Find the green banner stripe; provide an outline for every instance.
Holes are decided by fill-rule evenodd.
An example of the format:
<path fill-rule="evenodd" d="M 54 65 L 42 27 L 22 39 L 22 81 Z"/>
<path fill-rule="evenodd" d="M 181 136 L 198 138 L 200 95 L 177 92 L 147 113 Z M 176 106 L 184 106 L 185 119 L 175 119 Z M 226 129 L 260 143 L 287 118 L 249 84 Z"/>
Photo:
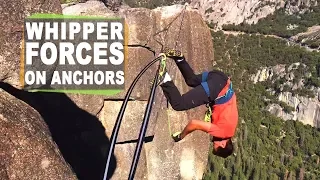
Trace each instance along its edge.
<path fill-rule="evenodd" d="M 49 89 L 35 89 L 33 90 L 28 90 L 28 92 L 45 92 L 62 93 L 71 93 L 82 94 L 99 95 L 106 95 L 110 96 L 111 95 L 115 95 L 124 90 L 117 90 L 65 90 Z"/>
<path fill-rule="evenodd" d="M 45 14 L 37 13 L 25 18 L 28 19 L 99 19 L 114 20 L 118 20 L 123 19 L 120 17 L 109 17 L 93 16 L 87 16 L 71 15 L 55 14 Z"/>

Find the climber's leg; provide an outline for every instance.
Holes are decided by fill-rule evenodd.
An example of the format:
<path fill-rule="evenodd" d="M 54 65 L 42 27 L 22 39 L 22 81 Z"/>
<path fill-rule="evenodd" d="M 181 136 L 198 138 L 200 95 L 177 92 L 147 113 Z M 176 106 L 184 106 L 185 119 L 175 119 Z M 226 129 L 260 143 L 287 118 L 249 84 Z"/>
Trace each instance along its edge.
<path fill-rule="evenodd" d="M 202 75 L 195 75 L 193 70 L 187 62 L 184 56 L 180 51 L 172 49 L 165 49 L 164 52 L 166 55 L 174 60 L 183 76 L 187 85 L 191 87 L 195 87 L 201 84 L 202 79 Z"/>
<path fill-rule="evenodd" d="M 175 85 L 172 81 L 168 81 L 160 85 L 164 93 L 164 94 L 174 110 L 179 111 L 187 110 L 196 107 L 207 103 L 208 99 L 208 98 L 202 86 L 200 85 L 192 89 L 186 93 L 182 95 L 181 95 L 179 91 Z"/>
<path fill-rule="evenodd" d="M 186 60 L 182 60 L 181 62 L 176 62 L 177 65 L 187 85 L 191 87 L 195 87 L 201 84 L 202 80 L 202 74 L 195 75 L 193 70 L 187 62 Z"/>

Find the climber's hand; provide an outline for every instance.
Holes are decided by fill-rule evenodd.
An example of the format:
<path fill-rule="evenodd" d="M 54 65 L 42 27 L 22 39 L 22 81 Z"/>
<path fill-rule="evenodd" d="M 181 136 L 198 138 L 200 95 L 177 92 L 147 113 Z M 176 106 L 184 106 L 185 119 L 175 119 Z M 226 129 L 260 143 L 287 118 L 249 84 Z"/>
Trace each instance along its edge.
<path fill-rule="evenodd" d="M 173 138 L 175 142 L 179 142 L 181 139 L 182 141 L 181 136 L 181 132 L 177 132 L 173 134 L 172 133 L 172 138 Z"/>
<path fill-rule="evenodd" d="M 166 56 L 175 60 L 184 59 L 184 56 L 181 52 L 181 51 L 173 49 L 165 48 L 164 51 L 164 53 Z"/>

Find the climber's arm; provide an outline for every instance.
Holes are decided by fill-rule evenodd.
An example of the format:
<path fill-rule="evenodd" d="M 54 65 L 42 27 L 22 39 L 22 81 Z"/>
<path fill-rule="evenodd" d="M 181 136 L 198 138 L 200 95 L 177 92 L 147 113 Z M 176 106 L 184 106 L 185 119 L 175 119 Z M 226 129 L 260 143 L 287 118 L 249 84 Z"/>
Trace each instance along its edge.
<path fill-rule="evenodd" d="M 184 129 L 181 133 L 181 139 L 182 139 L 188 135 L 190 133 L 196 130 L 200 130 L 204 132 L 207 132 L 208 133 L 210 129 L 211 125 L 211 123 L 202 121 L 200 120 L 191 120 Z"/>

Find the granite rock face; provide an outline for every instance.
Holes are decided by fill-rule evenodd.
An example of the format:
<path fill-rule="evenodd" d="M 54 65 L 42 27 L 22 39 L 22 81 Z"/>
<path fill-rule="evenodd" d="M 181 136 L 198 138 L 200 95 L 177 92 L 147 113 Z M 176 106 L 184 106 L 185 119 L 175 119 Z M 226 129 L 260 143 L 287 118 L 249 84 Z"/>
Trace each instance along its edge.
<path fill-rule="evenodd" d="M 62 14 L 62 9 L 59 0 L 48 1 L 32 0 L 14 0 L 10 1 L 0 0 L 0 42 L 1 40 L 0 49 L 0 81 L 8 83 L 20 89 L 20 77 L 19 79 L 21 54 L 23 53 L 22 49 L 23 31 L 24 30 L 23 26 L 25 18 L 33 14 L 38 13 L 47 13 Z M 54 67 L 50 67 L 52 68 L 47 71 L 52 70 L 53 72 Z"/>
<path fill-rule="evenodd" d="M 306 32 L 299 33 L 296 35 L 291 37 L 292 40 L 296 42 L 300 43 L 305 46 L 307 46 L 315 50 L 318 50 L 319 53 L 320 49 L 320 26 L 312 26 L 311 28 L 310 26 Z"/>
<path fill-rule="evenodd" d="M 180 49 L 196 73 L 211 69 L 214 60 L 213 51 L 213 46 L 209 29 L 199 13 L 189 7 L 178 5 L 174 5 L 151 10 L 143 8 L 121 8 L 115 15 L 125 18 L 127 24 L 129 37 L 128 42 L 128 51 L 127 62 L 125 72 L 125 91 L 114 96 L 105 97 L 104 105 L 98 116 L 100 120 L 106 129 L 106 134 L 110 137 L 111 133 L 125 94 L 134 79 L 144 66 L 157 56 L 161 49 L 161 44 L 166 47 Z M 147 135 L 150 140 L 144 144 L 138 167 L 136 174 L 136 179 L 171 179 L 201 179 L 207 164 L 207 160 L 209 147 L 209 135 L 201 132 L 195 132 L 185 138 L 182 142 L 174 143 L 169 134 L 168 122 L 170 121 L 172 132 L 181 131 L 190 119 L 197 119 L 202 120 L 204 116 L 205 107 L 200 107 L 190 110 L 182 112 L 178 112 L 171 109 L 171 107 L 167 108 L 167 102 L 159 86 L 156 93 L 155 101 L 148 128 Z M 153 65 L 141 78 L 132 94 L 134 101 L 130 101 L 124 115 L 123 123 L 120 132 L 118 142 L 115 153 L 118 165 L 111 179 L 127 179 L 138 135 L 151 86 L 150 82 L 153 80 L 158 65 Z M 185 83 L 181 74 L 172 60 L 168 59 L 167 65 L 169 74 L 182 94 L 186 92 L 190 89 Z M 99 15 L 103 16 L 101 9 L 95 9 L 96 14 L 91 11 L 82 11 L 82 15 Z M 64 14 L 71 14 L 73 6 L 68 6 L 63 9 Z M 86 6 L 86 3 L 77 4 L 77 9 L 79 5 Z M 121 142 L 130 142 L 123 144 Z"/>
<path fill-rule="evenodd" d="M 308 11 L 310 7 L 315 6 L 318 4 L 317 0 L 291 0 L 287 1 L 281 0 L 264 0 L 266 1 L 254 0 L 250 1 L 244 0 L 227 0 L 229 1 L 221 0 L 192 0 L 190 4 L 192 7 L 198 9 L 200 14 L 202 15 L 205 20 L 214 24 L 215 24 L 217 29 L 221 29 L 222 25 L 227 24 L 239 24 L 245 22 L 249 24 L 253 24 L 258 22 L 258 20 L 264 18 L 270 14 L 273 14 L 276 10 L 280 8 L 284 8 L 287 14 L 300 13 L 304 13 Z"/>
<path fill-rule="evenodd" d="M 304 124 L 313 126 L 314 127 L 319 128 L 320 126 L 320 104 L 318 98 L 319 97 L 313 98 L 309 98 L 297 95 L 294 95 L 290 92 L 281 92 L 278 96 L 278 100 L 285 103 L 290 106 L 294 108 L 294 111 L 293 111 L 289 113 L 285 112 L 281 106 L 277 104 L 272 104 L 268 106 L 268 110 L 273 114 L 285 120 L 296 120 L 300 121 Z"/>
<path fill-rule="evenodd" d="M 27 104 L 17 99 L 4 91 L 0 88 L 0 168 L 0 180 L 23 179 L 72 180 L 78 179 L 67 162 L 66 163 L 59 150 L 52 138 L 49 129 L 38 112 Z"/>
<path fill-rule="evenodd" d="M 310 76 L 309 67 L 303 63 L 297 62 L 289 65 L 281 64 L 271 67 L 261 67 L 257 72 L 251 76 L 251 80 L 255 84 L 261 82 L 268 81 L 272 83 L 276 83 L 276 80 L 282 79 L 283 81 L 278 87 L 281 92 L 275 93 L 276 90 L 271 88 L 268 90 L 272 95 L 276 95 L 278 101 L 283 102 L 294 109 L 290 112 L 285 111 L 283 107 L 276 103 L 272 103 L 268 105 L 267 110 L 273 114 L 285 120 L 297 120 L 314 127 L 319 127 L 320 122 L 319 109 L 320 105 L 319 98 L 320 89 L 313 87 L 310 88 L 305 86 L 305 80 Z M 308 97 L 308 94 L 293 94 L 294 90 L 300 90 L 306 88 L 311 91 L 316 97 Z M 305 70 L 304 74 L 300 77 L 296 77 L 295 73 L 300 69 Z"/>

